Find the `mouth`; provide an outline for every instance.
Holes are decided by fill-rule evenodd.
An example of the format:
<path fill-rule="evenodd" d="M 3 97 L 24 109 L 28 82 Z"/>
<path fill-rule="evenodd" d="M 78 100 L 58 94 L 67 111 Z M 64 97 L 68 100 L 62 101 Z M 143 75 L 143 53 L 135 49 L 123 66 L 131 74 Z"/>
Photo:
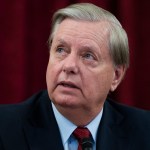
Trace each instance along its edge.
<path fill-rule="evenodd" d="M 58 83 L 57 86 L 61 86 L 69 88 L 74 88 L 79 89 L 79 87 L 75 84 L 71 82 L 61 81 L 63 82 Z"/>

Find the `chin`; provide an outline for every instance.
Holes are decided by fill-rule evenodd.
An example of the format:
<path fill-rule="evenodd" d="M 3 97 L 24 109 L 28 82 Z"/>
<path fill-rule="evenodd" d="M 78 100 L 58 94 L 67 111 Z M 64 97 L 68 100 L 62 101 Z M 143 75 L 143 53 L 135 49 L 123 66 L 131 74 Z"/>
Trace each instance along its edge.
<path fill-rule="evenodd" d="M 80 105 L 80 103 L 76 100 L 78 99 L 68 98 L 63 98 L 65 99 L 61 98 L 55 98 L 54 100 L 53 98 L 53 103 L 58 106 L 64 107 L 75 108 L 79 107 Z"/>

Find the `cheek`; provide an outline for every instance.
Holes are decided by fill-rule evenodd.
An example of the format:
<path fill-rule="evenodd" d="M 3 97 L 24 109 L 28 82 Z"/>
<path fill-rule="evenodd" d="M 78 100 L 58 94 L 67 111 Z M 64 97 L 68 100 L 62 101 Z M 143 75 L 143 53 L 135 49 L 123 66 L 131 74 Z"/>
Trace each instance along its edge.
<path fill-rule="evenodd" d="M 55 82 L 54 82 L 56 79 L 55 80 L 56 76 L 56 71 L 57 73 L 55 65 L 53 65 L 50 61 L 47 68 L 46 76 L 46 80 L 48 89 L 52 88 L 52 87 Z"/>
<path fill-rule="evenodd" d="M 98 91 L 104 94 L 107 95 L 110 90 L 112 82 L 112 78 L 113 80 L 112 76 L 113 78 L 112 73 L 113 72 L 109 72 L 109 69 L 107 72 L 101 73 L 97 79 L 96 84 L 97 82 L 97 87 L 95 88 L 100 90 Z"/>
<path fill-rule="evenodd" d="M 61 70 L 62 66 L 61 68 L 61 63 L 58 62 L 58 63 L 54 61 L 50 60 L 47 67 L 46 78 L 48 90 L 49 89 L 53 90 L 51 89 L 54 88 L 56 84 L 58 77 L 62 69 Z"/>
<path fill-rule="evenodd" d="M 51 75 L 52 73 L 51 74 L 52 71 L 49 63 L 48 65 L 46 75 L 46 80 L 48 91 L 50 89 L 51 83 L 53 76 Z"/>
<path fill-rule="evenodd" d="M 95 74 L 95 73 L 90 74 L 90 76 L 87 76 L 85 75 L 84 85 L 85 89 L 84 87 L 84 92 L 86 96 L 86 97 L 90 97 L 94 99 L 95 97 L 96 99 L 100 98 L 102 99 L 106 97 L 110 89 L 112 80 L 112 76 L 110 72 L 108 71 L 109 72 L 105 72 L 101 71 L 103 72 L 99 72 Z"/>

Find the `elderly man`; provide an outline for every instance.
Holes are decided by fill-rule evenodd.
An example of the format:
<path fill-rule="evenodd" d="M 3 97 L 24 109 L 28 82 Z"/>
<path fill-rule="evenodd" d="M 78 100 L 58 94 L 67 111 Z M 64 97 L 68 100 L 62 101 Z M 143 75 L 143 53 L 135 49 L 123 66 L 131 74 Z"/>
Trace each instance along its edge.
<path fill-rule="evenodd" d="M 79 4 L 75 4 L 59 10 L 53 16 L 52 30 L 49 39 L 49 44 L 50 54 L 46 77 L 47 83 L 47 91 L 43 91 L 33 96 L 29 99 L 21 104 L 13 105 L 0 106 L 0 150 L 82 150 L 80 149 L 89 150 L 149 150 L 150 148 L 149 140 L 150 136 L 150 125 L 149 112 L 117 104 L 107 98 L 109 92 L 113 92 L 117 87 L 123 78 L 129 63 L 128 41 L 126 33 L 117 19 L 109 12 L 92 4 L 86 3 Z"/>

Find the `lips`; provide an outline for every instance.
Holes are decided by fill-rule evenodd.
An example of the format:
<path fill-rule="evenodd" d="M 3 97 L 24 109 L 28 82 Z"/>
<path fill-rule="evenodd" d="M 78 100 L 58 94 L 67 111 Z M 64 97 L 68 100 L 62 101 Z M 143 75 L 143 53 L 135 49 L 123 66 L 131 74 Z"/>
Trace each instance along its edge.
<path fill-rule="evenodd" d="M 70 82 L 66 81 L 61 81 L 63 82 L 60 82 L 56 85 L 59 86 L 59 85 L 62 86 L 71 88 L 75 88 L 79 89 L 79 87 L 75 84 L 74 83 L 69 81 Z"/>

